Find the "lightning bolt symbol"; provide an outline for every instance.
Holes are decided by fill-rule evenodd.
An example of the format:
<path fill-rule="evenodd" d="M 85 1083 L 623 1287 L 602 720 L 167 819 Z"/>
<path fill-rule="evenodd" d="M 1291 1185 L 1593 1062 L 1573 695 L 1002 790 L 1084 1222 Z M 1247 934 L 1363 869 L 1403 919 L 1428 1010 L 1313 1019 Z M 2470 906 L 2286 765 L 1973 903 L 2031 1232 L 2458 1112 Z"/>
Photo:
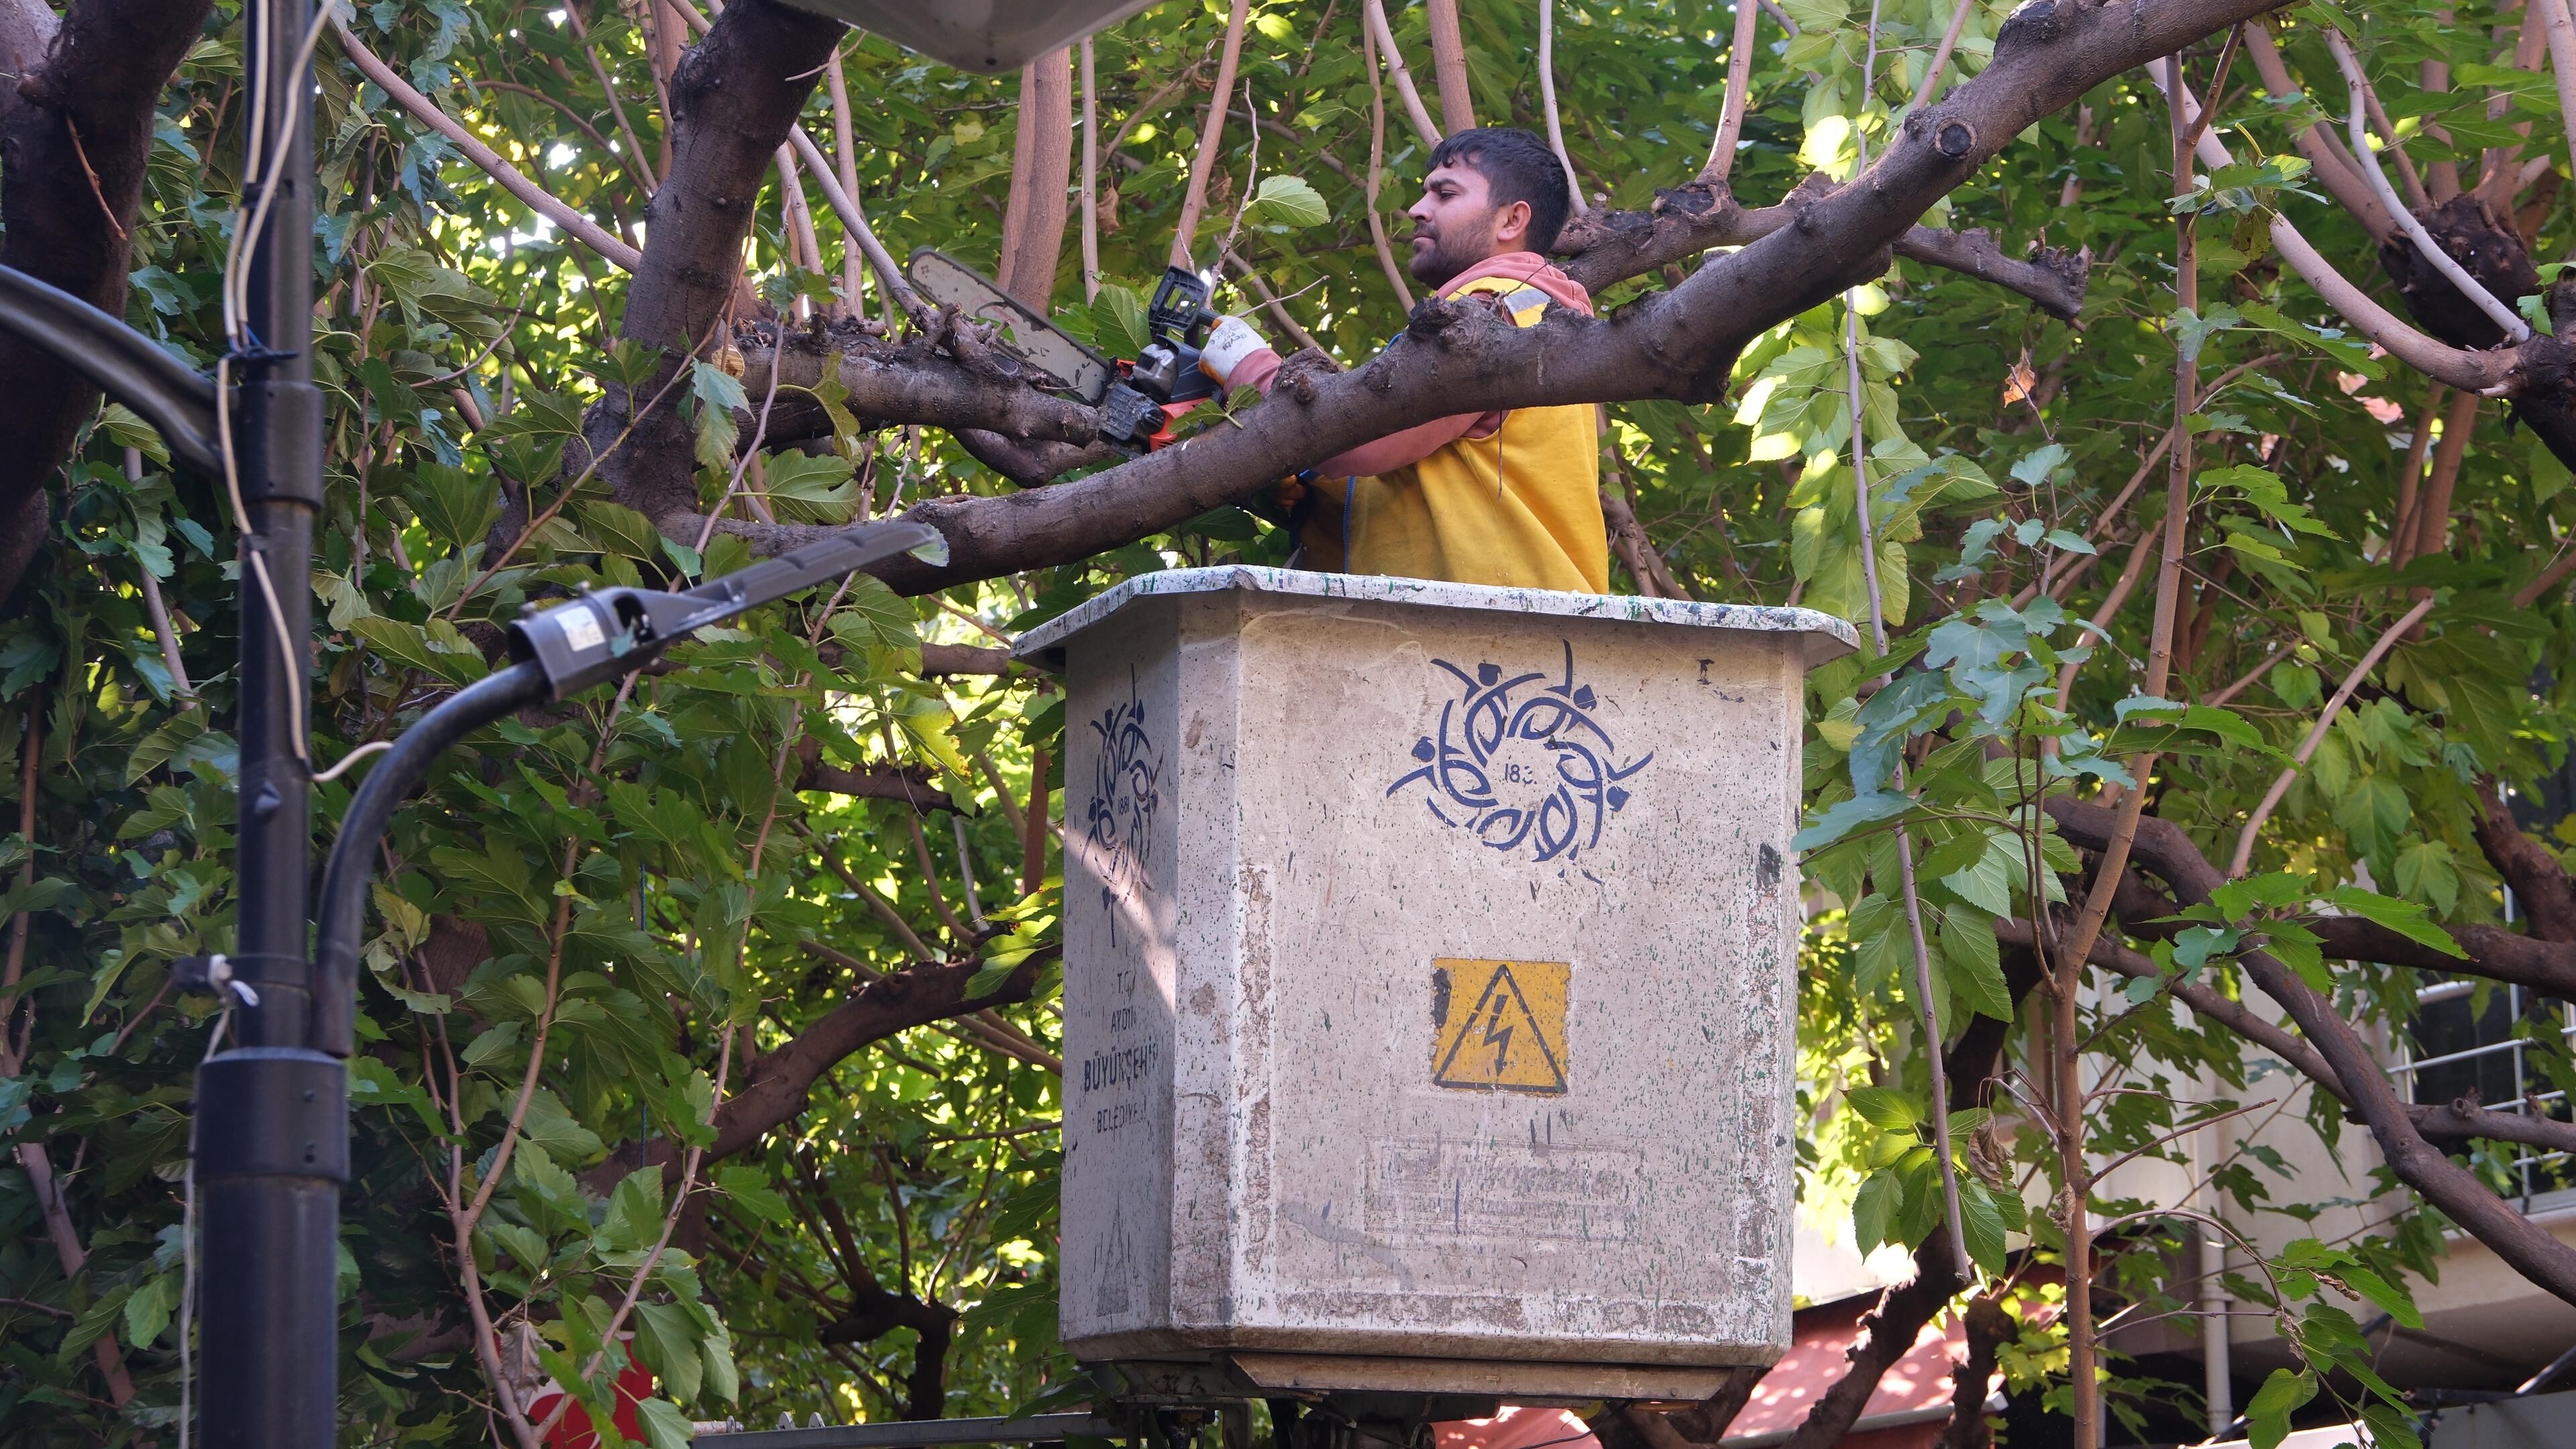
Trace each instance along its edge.
<path fill-rule="evenodd" d="M 1497 1078 L 1501 1076 L 1508 1057 L 1512 1028 L 1504 1023 L 1504 1003 L 1497 999 L 1488 1016 L 1482 1043 L 1496 1047 L 1493 1070 Z"/>

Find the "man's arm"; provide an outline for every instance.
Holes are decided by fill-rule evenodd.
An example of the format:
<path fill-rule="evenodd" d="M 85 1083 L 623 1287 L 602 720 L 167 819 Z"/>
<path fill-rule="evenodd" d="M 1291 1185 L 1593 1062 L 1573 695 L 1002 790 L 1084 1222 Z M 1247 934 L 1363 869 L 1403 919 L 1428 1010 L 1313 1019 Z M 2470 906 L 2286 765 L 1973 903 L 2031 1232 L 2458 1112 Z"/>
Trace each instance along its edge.
<path fill-rule="evenodd" d="M 1407 428 L 1316 463 L 1314 471 L 1324 477 L 1377 476 L 1415 463 L 1462 437 L 1486 437 L 1499 428 L 1505 414 L 1500 411 L 1444 417 Z M 1230 317 L 1219 322 L 1211 334 L 1200 365 L 1227 388 L 1252 386 L 1267 394 L 1281 369 L 1282 359 L 1243 319 Z"/>

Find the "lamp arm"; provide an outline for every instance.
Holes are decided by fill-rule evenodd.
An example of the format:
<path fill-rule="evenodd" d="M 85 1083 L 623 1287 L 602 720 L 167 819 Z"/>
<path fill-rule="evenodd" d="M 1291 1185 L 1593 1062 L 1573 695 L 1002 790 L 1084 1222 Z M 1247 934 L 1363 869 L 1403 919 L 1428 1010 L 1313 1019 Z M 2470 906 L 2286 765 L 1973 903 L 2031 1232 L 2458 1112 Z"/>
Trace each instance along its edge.
<path fill-rule="evenodd" d="M 215 439 L 217 398 L 215 384 L 129 325 L 83 299 L 17 269 L 0 266 L 0 330 L 11 332 L 88 377 L 109 395 L 141 415 L 160 432 L 174 456 L 211 476 L 223 467 Z"/>
<path fill-rule="evenodd" d="M 549 697 L 546 672 L 535 662 L 522 662 L 488 676 L 438 704 L 401 736 L 367 775 L 347 806 L 328 858 L 320 891 L 314 984 L 314 1040 L 319 1050 L 345 1058 L 354 1052 L 356 983 L 367 890 L 374 876 L 379 842 L 395 809 L 422 780 L 437 757 L 484 725 Z"/>

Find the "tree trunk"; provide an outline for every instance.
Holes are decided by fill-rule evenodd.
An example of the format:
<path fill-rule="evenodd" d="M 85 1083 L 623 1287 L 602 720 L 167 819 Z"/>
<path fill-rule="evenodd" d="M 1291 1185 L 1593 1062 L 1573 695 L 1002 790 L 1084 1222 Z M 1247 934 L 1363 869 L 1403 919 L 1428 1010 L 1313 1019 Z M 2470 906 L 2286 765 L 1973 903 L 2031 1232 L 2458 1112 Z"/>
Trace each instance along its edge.
<path fill-rule="evenodd" d="M 630 289 L 618 336 L 669 352 L 665 371 L 638 390 L 647 405 L 675 369 L 715 331 L 742 275 L 741 252 L 753 220 L 759 188 L 843 32 L 843 25 L 767 0 L 734 0 L 696 47 L 685 52 L 670 83 L 672 158 L 648 212 L 647 245 Z M 621 502 L 657 521 L 698 512 L 691 432 L 678 407 L 679 387 L 633 422 L 633 431 L 619 443 L 638 404 L 613 387 L 587 418 L 584 430 L 594 454 L 605 454 L 599 472 Z"/>
<path fill-rule="evenodd" d="M 1070 50 L 1058 49 L 1035 59 L 1022 68 L 1018 125 L 997 280 L 1001 290 L 1042 316 L 1049 312 L 1068 219 L 1072 142 L 1072 82 Z"/>
<path fill-rule="evenodd" d="M 1476 126 L 1457 0 L 1426 0 L 1443 133 L 1450 136 Z"/>
<path fill-rule="evenodd" d="M 0 93 L 1 261 L 122 317 L 135 221 L 162 87 L 201 32 L 209 0 L 77 0 L 59 21 L 30 0 L 9 0 L 0 10 L 0 67 L 20 79 Z M 0 445 L 0 599 L 11 593 L 44 537 L 49 517 L 46 488 L 100 396 L 97 389 L 50 354 L 13 336 L 0 336 Z"/>

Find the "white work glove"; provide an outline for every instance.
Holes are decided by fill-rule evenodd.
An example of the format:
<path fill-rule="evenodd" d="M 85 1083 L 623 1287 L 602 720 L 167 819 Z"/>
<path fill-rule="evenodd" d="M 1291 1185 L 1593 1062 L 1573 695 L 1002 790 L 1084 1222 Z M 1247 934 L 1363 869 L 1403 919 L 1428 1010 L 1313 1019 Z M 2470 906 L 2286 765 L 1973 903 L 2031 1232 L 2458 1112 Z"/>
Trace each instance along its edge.
<path fill-rule="evenodd" d="M 1232 376 L 1243 363 L 1259 353 L 1270 350 L 1268 343 L 1244 317 L 1227 315 L 1211 328 L 1199 360 L 1200 370 L 1223 386 L 1232 386 Z"/>

